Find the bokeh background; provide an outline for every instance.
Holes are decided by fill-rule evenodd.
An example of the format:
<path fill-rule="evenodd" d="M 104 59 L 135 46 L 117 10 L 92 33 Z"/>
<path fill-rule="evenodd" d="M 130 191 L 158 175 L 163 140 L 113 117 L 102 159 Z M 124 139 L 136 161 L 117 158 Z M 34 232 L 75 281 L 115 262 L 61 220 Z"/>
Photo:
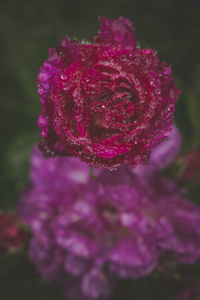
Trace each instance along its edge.
<path fill-rule="evenodd" d="M 135 27 L 141 45 L 158 51 L 160 59 L 171 64 L 176 83 L 182 92 L 176 107 L 175 120 L 183 136 L 182 154 L 200 146 L 200 19 L 199 15 L 200 7 L 200 0 L 185 1 L 181 0 L 109 0 L 105 1 L 85 0 L 32 0 L 26 1 L 2 0 L 0 10 L 1 46 L 1 78 L 0 125 L 1 145 L 0 149 L 1 173 L 0 187 L 1 191 L 0 210 L 14 210 L 21 193 L 28 181 L 28 160 L 31 148 L 39 139 L 39 131 L 37 127 L 37 117 L 40 111 L 40 105 L 36 85 L 37 74 L 40 66 L 48 54 L 47 49 L 56 46 L 64 35 L 80 39 L 89 39 L 96 33 L 98 26 L 98 16 L 105 16 L 111 18 L 117 18 L 123 16 L 131 19 Z M 12 255 L 0 256 L 0 299 L 7 300 L 33 300 L 62 300 L 62 294 L 56 286 L 44 284 L 40 279 L 39 275 L 26 256 L 26 249 Z M 138 281 L 120 281 L 112 300 L 166 300 L 185 283 L 181 281 L 178 273 L 172 278 L 165 275 L 152 275 Z M 200 282 L 200 268 L 198 264 L 180 270 L 187 276 Z M 189 188 L 189 200 L 200 203 L 200 191 L 196 188 Z"/>

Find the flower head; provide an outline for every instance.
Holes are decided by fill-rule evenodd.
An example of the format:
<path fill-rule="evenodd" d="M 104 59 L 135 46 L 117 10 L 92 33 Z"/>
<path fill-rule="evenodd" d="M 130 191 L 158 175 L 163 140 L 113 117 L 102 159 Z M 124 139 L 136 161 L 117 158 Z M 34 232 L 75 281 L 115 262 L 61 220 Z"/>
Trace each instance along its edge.
<path fill-rule="evenodd" d="M 21 228 L 17 222 L 16 217 L 12 214 L 7 212 L 5 213 L 0 213 L 0 252 L 3 252 L 16 250 L 23 246 L 28 237 L 25 231 Z"/>
<path fill-rule="evenodd" d="M 114 280 L 118 277 L 135 279 L 148 274 L 155 268 L 160 257 L 167 252 L 173 253 L 174 257 L 181 263 L 194 263 L 200 256 L 200 208 L 186 200 L 185 191 L 176 186 L 174 182 L 155 173 L 150 177 L 141 177 L 133 173 L 125 167 L 113 172 L 103 171 L 96 175 L 96 180 L 87 177 L 87 181 L 70 178 L 70 170 L 83 170 L 83 179 L 87 173 L 88 165 L 73 158 L 57 158 L 44 161 L 39 151 L 35 150 L 32 159 L 32 163 L 37 160 L 37 167 L 34 172 L 42 167 L 44 173 L 51 169 L 50 181 L 38 180 L 33 176 L 33 186 L 23 196 L 18 208 L 21 218 L 32 228 L 33 236 L 30 247 L 30 257 L 46 279 L 58 281 L 65 285 L 70 285 L 71 280 L 79 283 L 80 290 L 69 287 L 68 295 L 73 299 L 78 299 L 77 293 L 82 293 L 86 298 L 93 299 L 108 297 L 114 284 Z M 48 168 L 53 163 L 55 169 Z"/>
<path fill-rule="evenodd" d="M 99 33 L 92 39 L 91 43 L 69 40 L 65 37 L 57 48 L 49 50 L 49 57 L 41 67 L 38 77 L 38 92 L 41 100 L 42 110 L 38 122 L 41 132 L 42 139 L 39 146 L 46 157 L 64 155 L 78 157 L 92 166 L 110 169 L 126 164 L 133 166 L 147 161 L 151 150 L 167 136 L 172 129 L 174 108 L 179 92 L 175 86 L 171 73 L 171 69 L 165 62 L 160 62 L 157 54 L 150 49 L 136 48 L 136 35 L 130 20 L 121 17 L 117 20 L 102 18 Z"/>
<path fill-rule="evenodd" d="M 185 163 L 181 176 L 181 178 L 180 178 L 182 182 L 188 182 L 192 183 L 197 186 L 200 186 L 200 149 L 199 149 L 187 154 L 185 158 L 184 156 Z"/>

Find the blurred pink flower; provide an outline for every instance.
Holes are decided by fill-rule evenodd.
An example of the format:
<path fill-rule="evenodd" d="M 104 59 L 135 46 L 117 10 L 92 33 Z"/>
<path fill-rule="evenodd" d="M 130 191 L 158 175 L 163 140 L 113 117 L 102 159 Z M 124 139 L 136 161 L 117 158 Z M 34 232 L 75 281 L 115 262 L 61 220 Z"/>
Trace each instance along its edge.
<path fill-rule="evenodd" d="M 22 220 L 30 226 L 33 233 L 29 253 L 31 260 L 37 265 L 38 269 L 46 279 L 59 282 L 69 289 L 67 293 L 72 299 L 82 298 L 87 299 L 96 299 L 109 296 L 113 289 L 115 280 L 119 277 L 136 279 L 146 275 L 154 270 L 163 254 L 172 253 L 176 260 L 182 263 L 193 263 L 200 258 L 200 207 L 186 200 L 186 191 L 180 188 L 172 181 L 161 176 L 159 172 L 153 171 L 151 176 L 143 176 L 134 173 L 128 167 L 123 167 L 116 171 L 102 171 L 96 173 L 95 180 L 89 177 L 89 166 L 74 158 L 57 158 L 45 160 L 38 150 L 34 150 L 32 158 L 32 166 L 31 170 L 32 186 L 24 194 L 19 204 L 18 210 Z M 76 288 L 70 284 L 71 280 L 80 283 Z M 71 176 L 71 172 L 76 174 L 76 170 L 79 176 Z M 173 146 L 173 150 L 176 154 L 177 148 Z M 173 145 L 169 137 L 168 143 Z"/>

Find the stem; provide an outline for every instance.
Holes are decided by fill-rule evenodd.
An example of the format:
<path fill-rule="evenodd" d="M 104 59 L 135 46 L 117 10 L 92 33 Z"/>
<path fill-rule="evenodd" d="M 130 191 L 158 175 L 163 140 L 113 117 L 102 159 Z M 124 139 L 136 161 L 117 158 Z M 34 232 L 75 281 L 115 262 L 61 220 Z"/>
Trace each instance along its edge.
<path fill-rule="evenodd" d="M 91 178 L 95 180 L 96 178 L 94 171 L 94 168 L 92 167 L 90 167 L 90 174 Z"/>

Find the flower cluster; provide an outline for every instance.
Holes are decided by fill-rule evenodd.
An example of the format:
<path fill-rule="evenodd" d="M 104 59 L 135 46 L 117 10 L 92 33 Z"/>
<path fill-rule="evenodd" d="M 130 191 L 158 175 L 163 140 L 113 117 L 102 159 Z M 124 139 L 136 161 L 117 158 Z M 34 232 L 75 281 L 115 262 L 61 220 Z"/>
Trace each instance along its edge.
<path fill-rule="evenodd" d="M 30 257 L 46 279 L 58 281 L 65 286 L 67 295 L 72 299 L 100 299 L 108 297 L 114 285 L 115 279 L 119 277 L 136 279 L 149 274 L 156 266 L 161 256 L 165 253 L 172 253 L 178 262 L 185 263 L 194 263 L 200 256 L 200 208 L 186 199 L 185 190 L 179 188 L 174 182 L 161 176 L 159 170 L 171 162 L 180 147 L 180 140 L 178 132 L 174 129 L 169 139 L 161 146 L 155 148 L 149 166 L 143 166 L 147 171 L 136 169 L 132 170 L 124 167 L 112 172 L 103 170 L 94 172 L 95 179 L 90 177 L 88 165 L 75 158 L 59 158 L 44 160 L 39 151 L 34 149 L 31 161 L 31 173 L 32 187 L 25 192 L 19 204 L 18 210 L 22 220 L 29 224 L 33 232 L 30 248 Z M 71 282 L 77 286 L 75 288 Z"/>
<path fill-rule="evenodd" d="M 17 221 L 15 216 L 12 214 L 7 212 L 5 213 L 1 212 L 3 213 L 0 213 L 0 253 L 3 253 L 7 251 L 11 251 L 16 250 L 23 246 L 28 237 L 26 233 L 20 226 Z"/>
<path fill-rule="evenodd" d="M 117 20 L 102 18 L 99 32 L 90 43 L 84 41 L 80 42 L 63 38 L 61 44 L 54 49 L 49 49 L 49 57 L 41 66 L 38 77 L 38 92 L 41 100 L 42 110 L 38 122 L 41 131 L 42 141 L 38 144 L 45 157 L 50 157 L 63 155 L 77 157 L 86 162 L 91 166 L 112 169 L 125 164 L 132 166 L 146 162 L 152 149 L 168 135 L 172 128 L 175 103 L 180 91 L 175 87 L 170 68 L 165 62 L 160 62 L 157 53 L 149 49 L 143 49 L 136 46 L 137 41 L 135 32 L 130 20 L 121 17 Z"/>

